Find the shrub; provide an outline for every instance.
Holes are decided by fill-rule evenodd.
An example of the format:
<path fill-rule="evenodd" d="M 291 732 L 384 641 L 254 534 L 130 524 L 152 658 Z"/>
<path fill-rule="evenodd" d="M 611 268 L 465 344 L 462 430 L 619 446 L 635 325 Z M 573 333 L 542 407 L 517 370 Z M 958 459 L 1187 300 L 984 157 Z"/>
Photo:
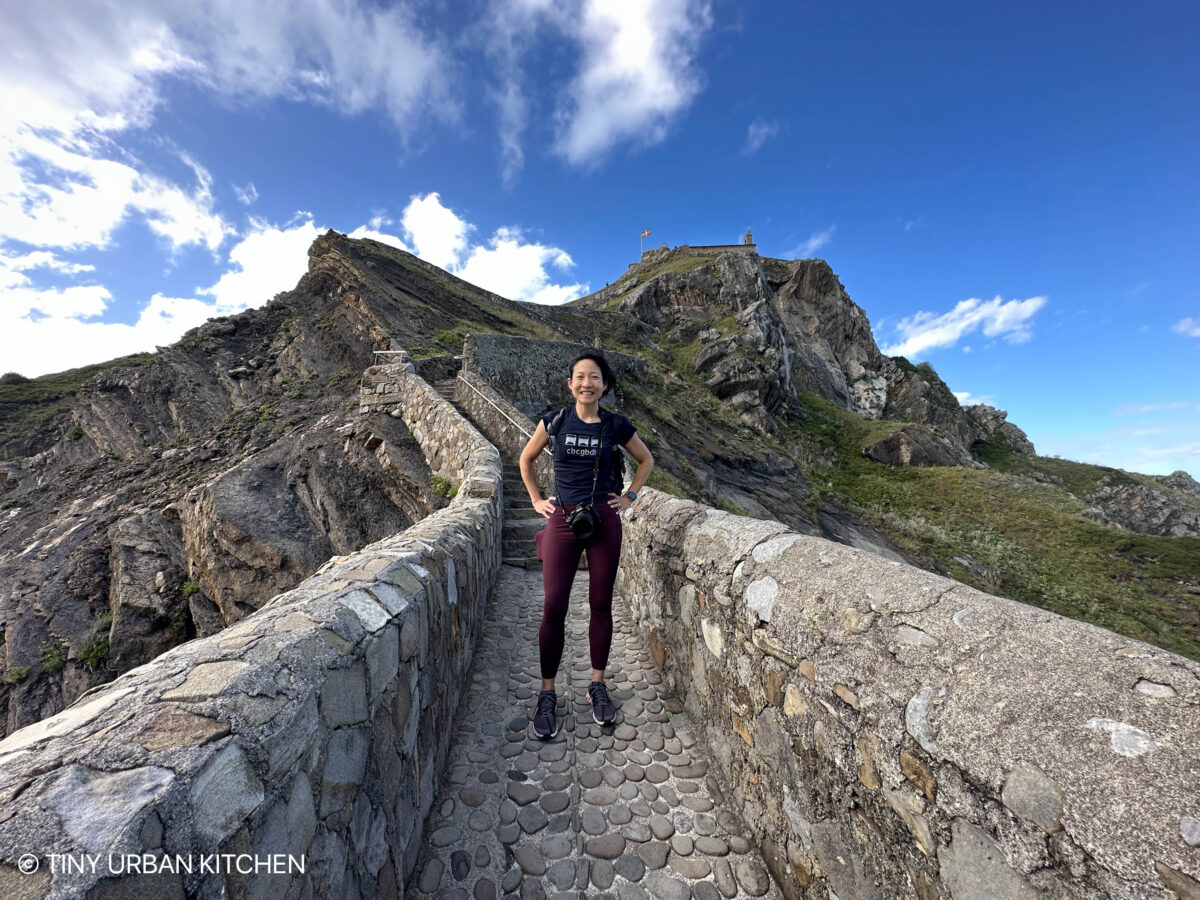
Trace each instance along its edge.
<path fill-rule="evenodd" d="M 15 685 L 25 679 L 29 675 L 30 667 L 13 667 L 8 669 L 4 677 L 5 684 Z"/>
<path fill-rule="evenodd" d="M 432 487 L 435 493 L 448 498 L 454 498 L 458 491 L 458 486 L 447 479 L 437 475 L 433 475 L 431 479 Z"/>
<path fill-rule="evenodd" d="M 84 643 L 77 656 L 77 660 L 92 669 L 100 668 L 107 662 L 110 652 L 109 634 L 105 633 L 90 636 Z"/>
<path fill-rule="evenodd" d="M 63 670 L 66 660 L 66 648 L 61 641 L 49 640 L 40 647 L 40 653 L 43 670 L 49 674 L 56 674 Z"/>

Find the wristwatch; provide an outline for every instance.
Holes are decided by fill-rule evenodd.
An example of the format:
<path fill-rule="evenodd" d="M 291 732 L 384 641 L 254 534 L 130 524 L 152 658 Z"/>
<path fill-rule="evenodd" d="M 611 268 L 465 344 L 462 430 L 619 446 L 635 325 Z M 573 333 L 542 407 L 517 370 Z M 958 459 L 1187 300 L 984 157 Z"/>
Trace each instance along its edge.
<path fill-rule="evenodd" d="M 625 492 L 625 496 L 629 498 L 631 502 L 636 501 L 638 494 L 631 490 Z"/>

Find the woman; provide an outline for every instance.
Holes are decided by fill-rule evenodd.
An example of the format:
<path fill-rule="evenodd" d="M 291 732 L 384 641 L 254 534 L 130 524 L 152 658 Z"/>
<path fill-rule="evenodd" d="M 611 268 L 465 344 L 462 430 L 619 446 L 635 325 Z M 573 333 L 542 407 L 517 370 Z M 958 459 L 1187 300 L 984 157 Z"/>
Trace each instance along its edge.
<path fill-rule="evenodd" d="M 534 719 L 534 731 L 544 740 L 555 736 L 559 729 L 554 683 L 563 652 L 569 595 L 582 551 L 588 552 L 590 621 L 589 639 L 592 670 L 588 696 L 596 724 L 611 725 L 617 713 L 603 680 L 613 633 L 612 598 L 621 546 L 622 528 L 618 514 L 632 505 L 654 466 L 651 454 L 627 418 L 600 408 L 599 400 L 615 386 L 615 375 L 601 353 L 585 350 L 570 364 L 567 384 L 576 403 L 561 413 L 555 409 L 544 415 L 520 457 L 520 471 L 534 509 L 549 520 L 540 540 L 544 587 L 544 611 L 538 635 L 542 681 Z M 550 441 L 553 430 L 556 497 L 543 500 L 534 475 L 534 461 Z M 615 445 L 623 445 L 638 464 L 631 488 L 618 496 L 611 463 Z M 599 531 L 585 540 L 574 533 L 566 519 L 579 505 L 592 503 L 599 514 Z"/>

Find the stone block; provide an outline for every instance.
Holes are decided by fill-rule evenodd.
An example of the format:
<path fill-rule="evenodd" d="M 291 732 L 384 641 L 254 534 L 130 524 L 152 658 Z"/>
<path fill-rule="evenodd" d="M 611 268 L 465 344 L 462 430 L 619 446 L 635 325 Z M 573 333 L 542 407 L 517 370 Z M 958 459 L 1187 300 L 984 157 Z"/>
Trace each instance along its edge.
<path fill-rule="evenodd" d="M 235 743 L 231 742 L 218 751 L 192 781 L 190 793 L 194 826 L 198 834 L 208 846 L 217 847 L 240 827 L 248 815 L 258 808 L 264 798 L 263 787 L 243 749 Z"/>
<path fill-rule="evenodd" d="M 320 816 L 324 817 L 340 810 L 357 793 L 364 777 L 370 741 L 369 728 L 343 728 L 334 732 L 328 742 L 322 780 L 320 807 Z"/>
<path fill-rule="evenodd" d="M 1000 847 L 978 827 L 959 817 L 952 824 L 952 840 L 949 846 L 940 849 L 937 854 L 942 878 L 954 900 L 1033 900 L 1038 894 L 1028 882 L 1008 865 Z"/>
<path fill-rule="evenodd" d="M 325 682 L 320 693 L 320 713 L 325 725 L 332 729 L 351 724 L 355 724 L 366 721 L 368 708 L 367 704 L 365 667 L 360 660 L 349 668 L 328 670 L 325 674 Z"/>
<path fill-rule="evenodd" d="M 399 666 L 399 628 L 394 624 L 390 624 L 377 634 L 366 646 L 365 653 L 369 678 L 369 702 L 372 707 L 383 693 L 395 684 Z"/>
<path fill-rule="evenodd" d="M 368 632 L 376 632 L 385 626 L 390 618 L 390 613 L 371 594 L 364 590 L 354 590 L 339 596 L 337 600 L 344 608 L 354 613 L 361 624 Z"/>
<path fill-rule="evenodd" d="M 1059 829 L 1062 810 L 1062 788 L 1034 765 L 1020 762 L 1008 775 L 1003 786 L 1001 797 L 1005 805 L 1017 815 L 1036 824 L 1049 833 Z"/>
<path fill-rule="evenodd" d="M 131 825 L 138 825 L 145 809 L 157 800 L 161 799 L 174 783 L 176 776 L 171 770 L 158 767 L 145 767 L 110 773 L 78 765 L 71 765 L 47 776 L 36 790 L 37 803 L 53 813 L 67 833 L 79 848 L 96 853 L 107 851 Z M 25 835 L 29 847 L 54 846 L 58 835 L 48 833 Z"/>
<path fill-rule="evenodd" d="M 311 694 L 290 716 L 285 712 L 280 715 L 280 724 L 263 739 L 262 745 L 268 756 L 268 769 L 267 776 L 270 781 L 275 781 L 282 776 L 312 747 L 320 726 L 317 697 Z"/>
<path fill-rule="evenodd" d="M 181 684 L 163 693 L 160 698 L 165 701 L 174 701 L 195 702 L 218 696 L 228 688 L 230 684 L 253 668 L 250 663 L 239 660 L 224 660 L 215 662 L 201 664 L 195 667 Z"/>

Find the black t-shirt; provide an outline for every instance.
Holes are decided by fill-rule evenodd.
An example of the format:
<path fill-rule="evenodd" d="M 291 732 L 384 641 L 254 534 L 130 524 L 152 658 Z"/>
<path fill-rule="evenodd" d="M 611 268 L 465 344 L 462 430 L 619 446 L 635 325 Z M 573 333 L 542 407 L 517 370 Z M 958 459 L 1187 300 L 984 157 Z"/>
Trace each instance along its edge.
<path fill-rule="evenodd" d="M 624 446 L 637 432 L 630 420 L 620 414 L 601 411 L 602 421 L 597 423 L 585 423 L 578 417 L 573 407 L 568 407 L 554 438 L 554 465 L 557 503 L 574 505 L 589 502 L 593 478 L 593 471 L 597 449 L 600 454 L 599 472 L 596 478 L 596 499 L 601 500 L 617 490 L 612 482 L 611 457 L 613 445 Z M 542 421 L 548 432 L 552 421 L 558 413 L 557 409 L 543 414 Z"/>

